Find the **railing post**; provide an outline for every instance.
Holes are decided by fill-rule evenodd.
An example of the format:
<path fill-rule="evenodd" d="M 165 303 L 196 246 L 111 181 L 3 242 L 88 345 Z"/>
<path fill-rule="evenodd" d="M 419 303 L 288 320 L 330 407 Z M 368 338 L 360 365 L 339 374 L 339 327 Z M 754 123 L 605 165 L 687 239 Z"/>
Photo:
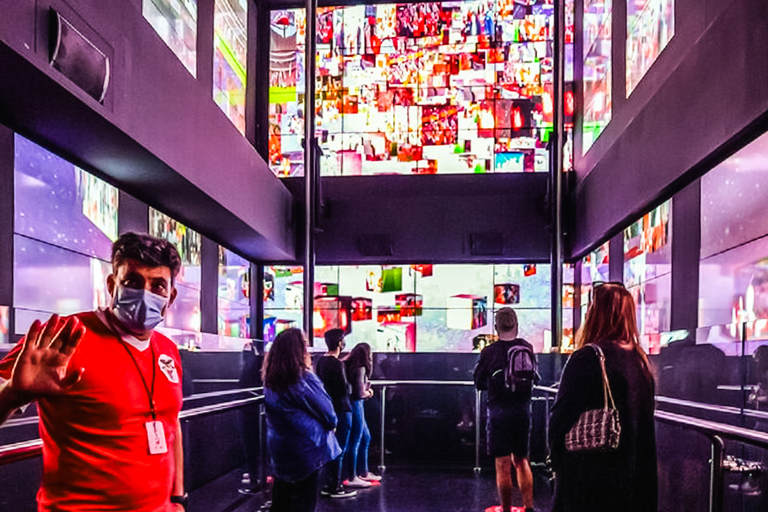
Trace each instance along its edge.
<path fill-rule="evenodd" d="M 481 391 L 477 389 L 475 391 L 475 461 L 474 472 L 477 476 L 481 472 L 480 461 L 480 436 L 481 428 L 480 430 L 481 414 Z"/>
<path fill-rule="evenodd" d="M 385 460 L 385 430 L 386 408 L 386 396 L 387 386 L 382 386 L 380 404 L 381 402 L 380 421 L 380 464 L 378 468 L 381 475 L 386 471 Z"/>
<path fill-rule="evenodd" d="M 550 395 L 545 393 L 545 450 L 548 458 L 549 454 L 550 456 L 549 441 L 550 407 Z"/>
<path fill-rule="evenodd" d="M 711 461 L 710 459 L 711 471 L 709 505 L 709 512 L 722 512 L 723 508 L 724 476 L 723 462 L 724 456 L 724 443 L 721 437 L 714 435 L 711 438 Z"/>
<path fill-rule="evenodd" d="M 258 434 L 259 436 L 260 464 L 260 470 L 259 481 L 261 485 L 261 490 L 264 491 L 267 489 L 267 463 L 268 455 L 265 436 L 265 408 L 263 403 L 259 403 L 259 420 L 258 424 L 259 430 Z"/>

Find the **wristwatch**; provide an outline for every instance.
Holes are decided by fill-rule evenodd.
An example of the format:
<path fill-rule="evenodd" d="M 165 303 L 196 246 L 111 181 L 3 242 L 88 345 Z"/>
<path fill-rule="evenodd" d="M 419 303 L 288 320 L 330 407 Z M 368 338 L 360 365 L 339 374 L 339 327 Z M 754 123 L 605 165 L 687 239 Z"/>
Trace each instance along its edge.
<path fill-rule="evenodd" d="M 183 495 L 174 495 L 170 496 L 170 502 L 174 504 L 181 504 L 184 508 L 186 511 L 188 504 L 188 493 L 184 493 Z"/>

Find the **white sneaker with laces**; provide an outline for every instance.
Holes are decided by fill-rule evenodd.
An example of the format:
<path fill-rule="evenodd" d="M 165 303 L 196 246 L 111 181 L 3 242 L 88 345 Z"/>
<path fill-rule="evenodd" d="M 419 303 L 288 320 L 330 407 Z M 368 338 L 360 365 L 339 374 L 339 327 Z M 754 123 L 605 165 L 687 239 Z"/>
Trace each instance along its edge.
<path fill-rule="evenodd" d="M 372 482 L 381 481 L 382 477 L 379 475 L 374 474 L 370 472 L 369 472 L 364 475 L 358 477 L 363 480 L 368 482 Z"/>
<path fill-rule="evenodd" d="M 372 484 L 368 481 L 366 481 L 356 476 L 352 480 L 348 480 L 344 482 L 344 486 L 352 488 L 366 488 L 371 487 Z"/>

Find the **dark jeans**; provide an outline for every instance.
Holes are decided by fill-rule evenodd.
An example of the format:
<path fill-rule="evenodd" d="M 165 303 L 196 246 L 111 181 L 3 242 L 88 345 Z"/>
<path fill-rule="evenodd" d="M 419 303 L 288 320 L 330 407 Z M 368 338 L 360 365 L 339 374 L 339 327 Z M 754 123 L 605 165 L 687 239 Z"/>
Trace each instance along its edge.
<path fill-rule="evenodd" d="M 327 485 L 333 489 L 338 489 L 345 478 L 344 471 L 344 464 L 343 464 L 348 447 L 352 422 L 352 412 L 337 412 L 338 422 L 335 433 L 336 438 L 341 449 L 341 454 L 334 460 L 328 464 L 327 475 Z"/>
<path fill-rule="evenodd" d="M 368 450 L 371 438 L 369 429 L 365 420 L 364 409 L 364 400 L 352 400 L 352 425 L 346 459 L 347 473 L 350 479 L 357 475 L 364 475 L 368 473 Z"/>
<path fill-rule="evenodd" d="M 310 476 L 303 480 L 298 482 L 288 482 L 275 477 L 274 481 L 272 495 L 272 501 L 271 512 L 314 512 L 317 500 L 318 486 L 318 475 L 319 471 L 315 471 Z"/>

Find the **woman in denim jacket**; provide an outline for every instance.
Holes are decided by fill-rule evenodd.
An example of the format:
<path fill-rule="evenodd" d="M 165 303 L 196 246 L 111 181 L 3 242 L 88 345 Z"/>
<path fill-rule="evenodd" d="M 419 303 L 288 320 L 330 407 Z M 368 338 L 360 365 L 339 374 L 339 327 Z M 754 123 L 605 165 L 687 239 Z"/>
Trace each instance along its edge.
<path fill-rule="evenodd" d="M 325 464 L 339 456 L 341 451 L 333 433 L 337 420 L 331 400 L 318 377 L 311 370 L 311 363 L 303 333 L 296 328 L 283 331 L 278 335 L 266 357 L 262 371 L 263 375 L 267 426 L 267 447 L 272 461 L 275 477 L 272 500 L 272 512 L 311 512 L 315 510 L 319 471 Z"/>

